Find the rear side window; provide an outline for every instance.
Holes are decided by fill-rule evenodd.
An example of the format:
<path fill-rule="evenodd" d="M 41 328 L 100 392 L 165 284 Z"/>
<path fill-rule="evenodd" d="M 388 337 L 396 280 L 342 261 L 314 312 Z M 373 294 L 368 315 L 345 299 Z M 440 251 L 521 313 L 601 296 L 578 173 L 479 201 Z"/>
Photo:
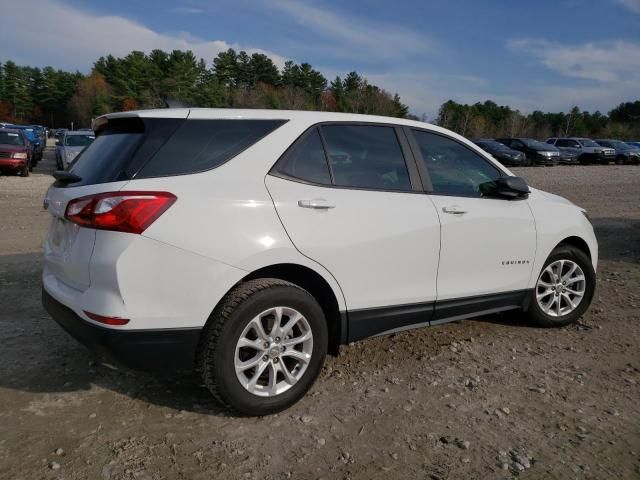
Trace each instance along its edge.
<path fill-rule="evenodd" d="M 498 179 L 501 175 L 500 171 L 475 152 L 456 141 L 440 135 L 418 130 L 413 130 L 414 137 L 421 153 L 433 187 L 433 193 L 448 195 L 478 197 L 482 196 L 483 184 L 489 184 Z"/>
<path fill-rule="evenodd" d="M 284 158 L 280 168 L 281 172 L 289 176 L 309 182 L 321 184 L 331 184 L 331 179 L 326 157 L 320 136 L 316 127 L 313 130 L 298 142 L 289 150 Z"/>
<path fill-rule="evenodd" d="M 69 170 L 83 179 L 78 182 L 56 185 L 69 187 L 143 178 L 194 173 L 212 169 L 229 160 L 283 124 L 286 120 L 195 120 L 127 117 L 112 119 L 99 127 L 94 141 L 70 165 Z"/>
<path fill-rule="evenodd" d="M 193 173 L 212 169 L 219 166 L 234 157 L 283 124 L 282 120 L 187 120 L 180 126 L 167 143 L 163 145 L 153 158 L 139 171 L 135 178 L 142 178 Z"/>
<path fill-rule="evenodd" d="M 385 126 L 355 125 L 329 125 L 321 127 L 327 147 L 327 154 L 333 174 L 335 185 L 339 186 L 390 190 L 411 191 L 411 184 L 404 156 L 394 128 Z"/>

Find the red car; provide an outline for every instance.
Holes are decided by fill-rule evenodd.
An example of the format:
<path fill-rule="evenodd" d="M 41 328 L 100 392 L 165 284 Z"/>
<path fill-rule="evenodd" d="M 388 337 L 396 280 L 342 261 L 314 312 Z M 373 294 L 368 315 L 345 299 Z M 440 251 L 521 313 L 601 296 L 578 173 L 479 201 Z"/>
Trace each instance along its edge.
<path fill-rule="evenodd" d="M 0 171 L 4 173 L 9 172 L 18 173 L 22 176 L 27 177 L 32 168 L 31 161 L 31 151 L 28 139 L 24 136 L 23 132 L 19 130 L 2 128 L 0 131 Z"/>

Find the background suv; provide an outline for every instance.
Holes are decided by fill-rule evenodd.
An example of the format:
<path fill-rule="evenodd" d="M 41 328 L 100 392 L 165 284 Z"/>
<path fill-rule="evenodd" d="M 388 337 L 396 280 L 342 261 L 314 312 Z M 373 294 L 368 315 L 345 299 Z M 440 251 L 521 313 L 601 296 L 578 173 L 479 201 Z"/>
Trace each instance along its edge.
<path fill-rule="evenodd" d="M 0 128 L 0 172 L 9 172 L 18 173 L 23 176 L 28 176 L 31 169 L 31 149 L 28 141 L 21 130 Z"/>
<path fill-rule="evenodd" d="M 546 143 L 551 144 L 558 148 L 559 150 L 574 153 L 577 157 L 580 164 L 607 164 L 615 159 L 615 150 L 612 148 L 603 147 L 591 139 L 575 137 L 559 138 L 552 137 L 546 140 Z"/>
<path fill-rule="evenodd" d="M 499 142 L 492 139 L 479 139 L 474 141 L 474 143 L 497 159 L 502 165 L 509 166 L 522 166 L 530 164 L 523 152 L 509 148 L 509 147 Z"/>
<path fill-rule="evenodd" d="M 327 352 L 335 352 L 341 344 L 383 334 L 506 310 L 525 310 L 531 322 L 546 327 L 566 325 L 577 320 L 588 307 L 594 292 L 598 251 L 593 229 L 582 209 L 560 197 L 533 189 L 471 142 L 443 128 L 404 119 L 325 112 L 215 109 L 166 109 L 104 115 L 96 120 L 96 138 L 66 171 L 59 171 L 44 200 L 52 219 L 44 251 L 43 304 L 57 322 L 80 341 L 124 363 L 139 368 L 196 368 L 215 399 L 244 414 L 262 415 L 282 410 L 303 396 L 317 378 Z"/>
<path fill-rule="evenodd" d="M 525 138 L 496 138 L 497 141 L 513 149 L 524 152 L 531 165 L 538 165 L 553 166 L 558 164 L 560 157 L 559 150 L 553 146 L 533 139 Z"/>
<path fill-rule="evenodd" d="M 84 148 L 92 143 L 95 138 L 93 131 L 89 130 L 78 130 L 76 131 L 67 131 L 63 134 L 61 139 L 56 141 L 56 149 L 55 156 L 58 169 L 63 170 L 69 165 Z"/>
<path fill-rule="evenodd" d="M 617 164 L 640 164 L 640 149 L 634 147 L 626 143 L 619 140 L 609 139 L 596 139 L 595 141 L 602 146 L 611 148 L 615 150 L 615 160 Z"/>

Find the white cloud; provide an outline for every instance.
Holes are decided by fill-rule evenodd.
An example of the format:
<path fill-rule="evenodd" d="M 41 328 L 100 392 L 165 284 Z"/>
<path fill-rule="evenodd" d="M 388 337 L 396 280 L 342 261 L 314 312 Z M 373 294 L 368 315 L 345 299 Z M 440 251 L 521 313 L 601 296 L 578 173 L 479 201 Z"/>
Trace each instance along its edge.
<path fill-rule="evenodd" d="M 11 59 L 20 64 L 35 65 L 51 65 L 57 68 L 76 69 L 87 72 L 98 57 L 109 54 L 123 56 L 134 50 L 149 52 L 154 49 L 169 51 L 175 49 L 192 50 L 197 57 L 209 62 L 220 52 L 230 48 L 245 50 L 249 53 L 265 53 L 280 67 L 284 66 L 285 57 L 261 49 L 220 40 L 203 40 L 184 33 L 169 34 L 158 32 L 132 20 L 119 16 L 93 14 L 56 1 L 36 0 L 21 0 L 12 4 L 11 8 L 4 8 L 2 16 L 3 25 L 0 31 L 0 59 L 4 61 Z"/>
<path fill-rule="evenodd" d="M 616 4 L 617 3 L 625 7 L 632 12 L 640 14 L 640 0 L 616 0 Z"/>
<path fill-rule="evenodd" d="M 186 14 L 198 14 L 203 13 L 206 11 L 204 9 L 191 7 L 174 7 L 169 9 L 170 12 Z"/>
<path fill-rule="evenodd" d="M 640 43 L 621 41 L 612 41 L 574 45 L 566 45 L 539 39 L 519 39 L 508 42 L 511 48 L 531 55 L 548 68 L 565 76 L 607 83 L 621 82 L 628 80 L 640 81 Z"/>
<path fill-rule="evenodd" d="M 348 17 L 331 11 L 326 8 L 315 7 L 293 0 L 270 0 L 269 5 L 274 8 L 292 17 L 302 26 L 314 30 L 324 36 L 326 45 L 322 46 L 326 54 L 329 47 L 338 58 L 357 58 L 361 60 L 364 53 L 368 59 L 392 58 L 397 59 L 410 55 L 426 53 L 434 49 L 434 41 L 426 36 L 412 30 L 387 24 L 371 23 L 364 22 L 358 18 Z"/>

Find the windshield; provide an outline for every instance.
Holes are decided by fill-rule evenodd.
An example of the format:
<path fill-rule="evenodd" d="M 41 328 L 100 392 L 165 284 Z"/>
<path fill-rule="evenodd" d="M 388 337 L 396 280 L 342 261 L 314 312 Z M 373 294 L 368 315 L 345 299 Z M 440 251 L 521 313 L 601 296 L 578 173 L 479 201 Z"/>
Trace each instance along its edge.
<path fill-rule="evenodd" d="M 73 147 L 83 147 L 89 145 L 94 141 L 95 137 L 94 135 L 67 135 L 65 138 L 65 145 Z"/>
<path fill-rule="evenodd" d="M 523 138 L 525 139 L 521 139 L 522 142 L 529 147 L 535 149 L 544 150 L 548 151 L 549 150 L 555 150 L 555 147 L 545 143 L 536 140 Z"/>
<path fill-rule="evenodd" d="M 12 132 L 0 131 L 0 144 L 7 145 L 22 146 L 24 145 L 24 141 L 21 135 L 17 133 Z"/>
<path fill-rule="evenodd" d="M 579 142 L 582 146 L 587 147 L 598 147 L 601 145 L 598 145 L 595 141 L 588 139 L 583 139 L 579 140 Z"/>

